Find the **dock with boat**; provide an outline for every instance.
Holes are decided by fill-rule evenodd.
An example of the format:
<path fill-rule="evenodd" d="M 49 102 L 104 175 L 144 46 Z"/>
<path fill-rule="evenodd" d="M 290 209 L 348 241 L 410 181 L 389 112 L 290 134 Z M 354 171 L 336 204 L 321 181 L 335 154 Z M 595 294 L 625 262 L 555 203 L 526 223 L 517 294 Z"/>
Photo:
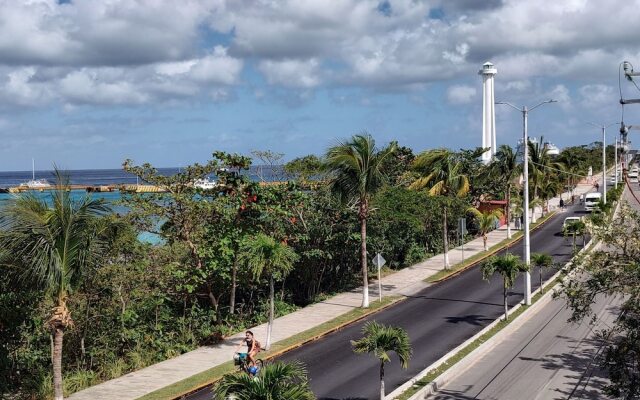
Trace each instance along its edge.
<path fill-rule="evenodd" d="M 134 193 L 159 193 L 166 192 L 165 188 L 152 185 L 121 184 L 115 185 L 81 185 L 73 184 L 67 186 L 66 189 L 70 191 L 84 190 L 89 193 L 104 193 L 111 192 Z M 32 185 L 23 185 L 5 188 L 0 188 L 0 193 L 14 193 L 14 194 L 32 191 L 41 192 L 55 190 L 58 188 L 54 185 L 49 184 L 36 186 Z"/>

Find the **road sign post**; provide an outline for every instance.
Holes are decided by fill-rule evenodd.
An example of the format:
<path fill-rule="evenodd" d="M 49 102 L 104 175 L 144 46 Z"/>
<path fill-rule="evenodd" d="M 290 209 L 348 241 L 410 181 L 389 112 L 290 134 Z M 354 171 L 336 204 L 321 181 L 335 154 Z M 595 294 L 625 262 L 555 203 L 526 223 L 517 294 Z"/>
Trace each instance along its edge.
<path fill-rule="evenodd" d="M 461 248 L 462 254 L 462 261 L 464 261 L 464 236 L 466 233 L 466 218 L 459 218 L 458 223 L 458 230 L 460 237 Z"/>
<path fill-rule="evenodd" d="M 386 262 L 386 261 L 382 256 L 380 253 L 377 253 L 373 260 L 374 265 L 377 267 L 378 273 L 378 279 L 379 297 L 380 302 L 382 300 L 382 296 L 381 275 L 381 268 Z"/>

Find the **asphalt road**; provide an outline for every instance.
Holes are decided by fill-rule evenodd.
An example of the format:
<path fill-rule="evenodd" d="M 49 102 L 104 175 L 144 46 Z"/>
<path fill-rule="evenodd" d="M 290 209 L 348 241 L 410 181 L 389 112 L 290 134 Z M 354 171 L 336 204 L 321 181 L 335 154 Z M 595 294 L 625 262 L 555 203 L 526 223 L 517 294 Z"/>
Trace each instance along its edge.
<path fill-rule="evenodd" d="M 395 358 L 386 367 L 386 386 L 389 393 L 500 316 L 503 310 L 502 280 L 497 276 L 489 282 L 483 281 L 477 265 L 454 278 L 429 287 L 387 309 L 311 343 L 283 355 L 279 359 L 285 361 L 300 360 L 306 365 L 313 391 L 320 400 L 354 400 L 379 398 L 379 365 L 371 355 L 357 355 L 352 352 L 350 341 L 361 337 L 361 330 L 364 323 L 371 320 L 402 327 L 408 332 L 413 346 L 413 356 L 407 370 L 402 370 Z M 564 217 L 583 214 L 582 206 L 572 206 L 531 234 L 531 251 L 551 254 L 557 263 L 566 263 L 571 257 L 573 245 L 560 234 Z M 509 305 L 513 306 L 523 299 L 523 278 L 519 276 L 516 286 L 509 291 Z M 192 400 L 210 399 L 210 390 L 206 389 L 187 397 Z M 522 240 L 506 250 L 518 255 L 522 254 Z M 538 286 L 538 270 L 532 269 L 532 285 L 534 289 Z M 543 273 L 544 280 L 549 278 L 555 271 L 546 269 Z"/>
<path fill-rule="evenodd" d="M 601 389 L 608 383 L 605 373 L 598 368 L 604 344 L 594 336 L 594 332 L 610 326 L 618 315 L 620 298 L 602 297 L 598 299 L 592 310 L 600 316 L 597 323 L 592 326 L 588 320 L 577 324 L 566 323 L 570 313 L 563 298 L 554 299 L 534 315 L 504 341 L 484 355 L 466 370 L 441 388 L 438 393 L 428 398 L 434 400 L 466 400 L 473 399 L 494 400 L 505 399 L 532 400 L 601 399 L 606 398 Z"/>
<path fill-rule="evenodd" d="M 540 399 L 606 399 L 602 389 L 609 382 L 604 371 L 599 368 L 603 351 L 603 342 L 593 333 L 612 325 L 620 311 L 621 297 L 611 297 L 599 296 L 592 309 L 599 319 L 592 326 L 588 320 L 573 325 L 566 322 L 570 315 L 564 299 L 555 299 L 536 312 L 516 331 L 481 357 L 476 362 L 445 385 L 429 398 L 435 400 L 501 399 L 535 400 Z M 640 205 L 627 190 L 625 198 L 630 206 L 640 212 Z M 639 185 L 630 185 L 636 196 L 640 197 Z"/>

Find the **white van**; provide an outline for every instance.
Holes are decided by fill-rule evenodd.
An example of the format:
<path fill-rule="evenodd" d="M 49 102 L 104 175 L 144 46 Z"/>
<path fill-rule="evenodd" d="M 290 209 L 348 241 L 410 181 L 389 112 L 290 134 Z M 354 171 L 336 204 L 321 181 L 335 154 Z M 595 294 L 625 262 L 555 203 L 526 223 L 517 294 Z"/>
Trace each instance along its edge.
<path fill-rule="evenodd" d="M 632 171 L 628 173 L 627 177 L 628 177 L 630 183 L 638 183 L 638 171 L 636 170 L 632 170 Z"/>
<path fill-rule="evenodd" d="M 584 202 L 585 210 L 586 211 L 590 212 L 597 208 L 597 206 L 602 197 L 602 194 L 597 192 L 593 192 L 591 193 L 587 193 L 585 196 Z"/>

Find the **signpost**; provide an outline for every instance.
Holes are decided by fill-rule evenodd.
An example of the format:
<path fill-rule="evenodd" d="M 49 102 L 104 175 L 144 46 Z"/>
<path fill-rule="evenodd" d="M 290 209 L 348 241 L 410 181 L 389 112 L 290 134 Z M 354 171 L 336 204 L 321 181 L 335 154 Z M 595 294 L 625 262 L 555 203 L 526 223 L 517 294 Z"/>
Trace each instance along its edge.
<path fill-rule="evenodd" d="M 386 261 L 382 256 L 380 253 L 377 253 L 373 260 L 374 265 L 377 267 L 378 273 L 378 277 L 379 297 L 380 302 L 382 299 L 381 275 L 381 268 L 386 262 Z"/>
<path fill-rule="evenodd" d="M 464 236 L 467 232 L 466 227 L 466 218 L 459 218 L 458 223 L 458 231 L 460 236 L 460 240 L 462 253 L 462 261 L 464 261 Z"/>

